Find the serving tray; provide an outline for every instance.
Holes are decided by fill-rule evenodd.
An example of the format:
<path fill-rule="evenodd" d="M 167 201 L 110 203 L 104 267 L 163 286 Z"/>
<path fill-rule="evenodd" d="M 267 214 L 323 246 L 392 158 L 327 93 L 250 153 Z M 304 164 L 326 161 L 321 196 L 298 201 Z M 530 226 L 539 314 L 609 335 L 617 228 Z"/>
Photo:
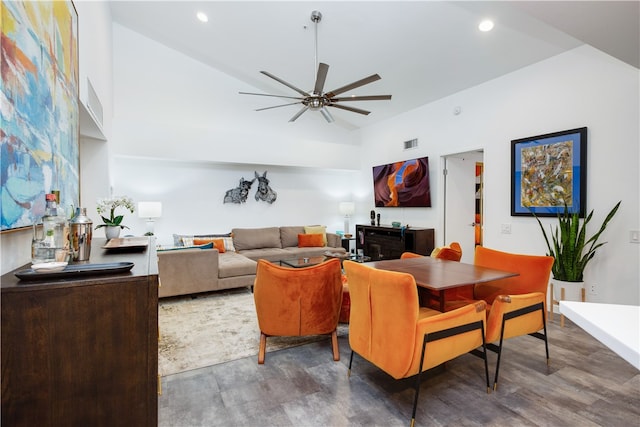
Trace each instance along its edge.
<path fill-rule="evenodd" d="M 149 244 L 149 237 L 125 237 L 123 238 L 114 238 L 109 240 L 102 248 L 107 249 L 117 250 L 128 249 L 139 249 L 146 248 Z"/>
<path fill-rule="evenodd" d="M 86 276 L 100 275 L 120 273 L 129 271 L 134 267 L 134 262 L 113 262 L 115 263 L 93 264 L 75 264 L 67 265 L 62 271 L 52 271 L 38 272 L 30 268 L 16 272 L 15 276 L 22 280 L 29 281 L 55 279 L 74 278 Z"/>

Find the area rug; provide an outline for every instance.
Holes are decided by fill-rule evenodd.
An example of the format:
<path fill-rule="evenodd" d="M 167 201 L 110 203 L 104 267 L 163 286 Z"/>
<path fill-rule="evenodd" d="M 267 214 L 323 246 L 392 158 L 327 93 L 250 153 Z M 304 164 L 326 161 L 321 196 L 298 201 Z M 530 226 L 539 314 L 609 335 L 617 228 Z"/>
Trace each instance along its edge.
<path fill-rule="evenodd" d="M 164 376 L 217 364 L 249 356 L 256 355 L 256 364 L 259 345 L 260 334 L 257 322 L 253 294 L 246 288 L 206 294 L 193 298 L 189 296 L 161 300 L 159 304 L 159 373 Z M 326 336 L 312 336 L 310 337 L 270 337 L 267 341 L 267 358 L 269 352 L 326 339 L 328 343 L 330 338 Z M 348 325 L 339 325 L 338 336 L 348 335 Z"/>

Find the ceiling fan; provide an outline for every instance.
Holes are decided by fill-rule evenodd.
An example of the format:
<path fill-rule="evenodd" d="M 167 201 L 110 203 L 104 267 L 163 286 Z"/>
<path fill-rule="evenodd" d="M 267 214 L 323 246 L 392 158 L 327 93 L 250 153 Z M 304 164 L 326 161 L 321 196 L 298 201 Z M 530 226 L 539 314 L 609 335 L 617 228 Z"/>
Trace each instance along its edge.
<path fill-rule="evenodd" d="M 285 81 L 266 71 L 259 72 L 271 78 L 295 91 L 301 95 L 299 97 L 265 94 L 245 92 L 239 92 L 239 94 L 265 96 L 292 99 L 297 100 L 295 102 L 257 109 L 255 111 L 260 111 L 292 105 L 301 104 L 304 106 L 288 121 L 293 122 L 309 109 L 313 111 L 319 111 L 329 123 L 335 121 L 326 107 L 333 107 L 365 115 L 370 114 L 370 111 L 339 104 L 343 102 L 360 101 L 383 100 L 390 100 L 392 95 L 381 95 L 338 97 L 336 96 L 343 93 L 381 79 L 377 73 L 328 92 L 323 92 L 324 86 L 328 71 L 330 65 L 323 63 L 318 64 L 317 43 L 317 27 L 322 18 L 322 14 L 318 11 L 311 12 L 311 20 L 315 25 L 315 63 L 317 71 L 315 83 L 312 93 L 305 91 Z"/>

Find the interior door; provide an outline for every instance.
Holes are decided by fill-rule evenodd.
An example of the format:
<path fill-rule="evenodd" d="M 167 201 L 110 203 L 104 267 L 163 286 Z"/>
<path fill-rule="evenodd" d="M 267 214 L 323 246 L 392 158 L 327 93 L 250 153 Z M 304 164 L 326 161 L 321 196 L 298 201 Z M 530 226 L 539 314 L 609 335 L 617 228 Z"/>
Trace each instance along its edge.
<path fill-rule="evenodd" d="M 460 153 L 444 156 L 444 164 L 446 171 L 444 182 L 444 192 L 445 196 L 444 205 L 444 231 L 445 244 L 455 241 L 460 243 L 463 253 L 461 262 L 473 263 L 476 236 L 475 221 L 476 205 L 482 206 L 482 201 L 476 202 L 476 164 L 483 162 L 483 151 L 472 151 L 472 152 Z M 479 195 L 483 194 L 480 190 Z"/>

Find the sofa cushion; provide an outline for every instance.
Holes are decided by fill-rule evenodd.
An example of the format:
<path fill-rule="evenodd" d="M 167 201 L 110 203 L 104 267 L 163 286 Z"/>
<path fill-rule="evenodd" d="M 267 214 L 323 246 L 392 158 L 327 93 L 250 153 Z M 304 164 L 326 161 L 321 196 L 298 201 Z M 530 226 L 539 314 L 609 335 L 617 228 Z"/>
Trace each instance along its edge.
<path fill-rule="evenodd" d="M 235 252 L 228 252 L 219 255 L 218 261 L 219 265 L 218 276 L 220 279 L 225 278 L 248 275 L 256 275 L 257 262 Z"/>
<path fill-rule="evenodd" d="M 219 253 L 225 253 L 226 251 L 224 241 L 221 239 L 214 239 L 213 242 L 212 242 L 215 248 L 218 249 Z"/>
<path fill-rule="evenodd" d="M 324 247 L 323 235 L 319 234 L 298 234 L 298 247 L 302 248 L 303 247 Z"/>
<path fill-rule="evenodd" d="M 342 236 L 339 235 L 334 233 L 326 233 L 327 241 L 327 245 L 328 247 L 337 248 L 342 247 Z"/>
<path fill-rule="evenodd" d="M 193 244 L 195 245 L 199 245 L 211 243 L 216 249 L 218 249 L 219 253 L 225 253 L 226 251 L 225 245 L 223 239 L 221 238 L 202 238 L 194 237 L 193 240 Z"/>
<path fill-rule="evenodd" d="M 185 246 L 163 247 L 158 248 L 157 251 L 174 251 L 179 250 L 200 249 L 213 249 L 214 247 L 213 243 L 211 242 L 210 242 L 206 244 L 197 245 Z"/>
<path fill-rule="evenodd" d="M 280 228 L 280 232 L 281 244 L 283 248 L 289 247 L 293 247 L 298 246 L 298 234 L 302 234 L 306 232 L 305 231 L 303 226 L 284 226 Z"/>
<path fill-rule="evenodd" d="M 219 252 L 223 253 L 227 251 L 235 251 L 233 244 L 232 237 L 203 237 L 193 236 L 193 243 L 197 245 L 197 244 L 201 244 L 209 242 L 212 242 L 216 248 L 218 248 Z"/>
<path fill-rule="evenodd" d="M 222 237 L 222 239 L 224 242 L 225 250 L 235 252 L 236 249 L 235 248 L 233 244 L 233 239 L 230 235 L 229 237 Z"/>
<path fill-rule="evenodd" d="M 195 238 L 204 239 L 223 238 L 227 238 L 231 242 L 231 233 L 225 233 L 223 234 L 219 234 L 197 235 L 185 235 L 173 234 L 174 246 L 194 246 L 193 239 Z M 226 250 L 235 250 L 228 247 L 226 246 Z"/>
<path fill-rule="evenodd" d="M 246 229 L 238 228 L 234 228 L 232 231 L 233 243 L 235 247 L 236 251 L 242 251 L 250 249 L 267 248 L 281 248 L 280 231 L 279 227 L 267 227 L 263 228 Z"/>
<path fill-rule="evenodd" d="M 220 239 L 213 239 L 212 244 L 213 242 L 213 247 L 217 249 L 221 254 L 225 253 L 227 251 L 225 247 L 224 246 L 224 240 Z M 195 241 L 196 241 L 196 239 L 192 239 Z"/>
<path fill-rule="evenodd" d="M 323 244 L 325 245 L 327 244 L 326 231 L 326 226 L 315 225 L 313 226 L 304 226 L 304 230 L 306 234 L 321 234 L 323 237 Z"/>

